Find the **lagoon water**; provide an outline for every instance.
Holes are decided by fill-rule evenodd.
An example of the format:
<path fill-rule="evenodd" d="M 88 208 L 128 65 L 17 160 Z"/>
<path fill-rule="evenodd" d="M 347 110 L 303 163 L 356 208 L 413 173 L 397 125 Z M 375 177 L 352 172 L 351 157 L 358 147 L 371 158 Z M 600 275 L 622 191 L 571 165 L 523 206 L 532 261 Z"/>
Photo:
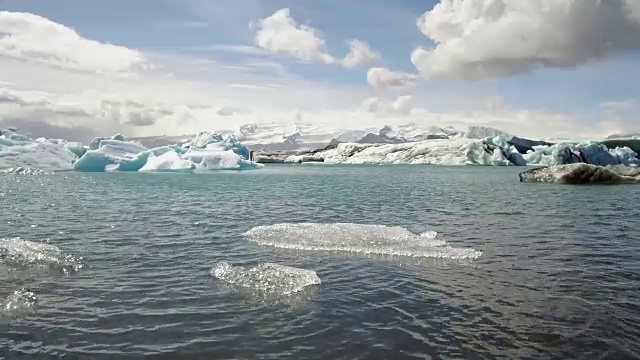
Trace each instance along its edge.
<path fill-rule="evenodd" d="M 518 183 L 518 169 L 489 167 L 274 165 L 255 171 L 207 174 L 69 173 L 28 176 L 0 174 L 0 281 L 0 358 L 12 359 L 107 359 L 144 357 L 168 359 L 548 359 L 630 359 L 640 357 L 640 186 L 577 186 Z M 327 224 L 346 223 L 399 226 L 417 235 L 434 230 L 451 248 L 481 251 L 479 258 L 401 256 L 385 254 L 274 247 L 247 239 L 243 234 L 259 226 L 300 222 Z M 219 263 L 250 269 L 267 262 L 303 270 L 311 284 L 295 294 L 267 293 L 223 282 L 210 271 Z M 314 241 L 314 235 L 299 229 L 283 241 Z M 345 243 L 360 235 L 356 227 L 335 241 Z M 257 278 L 273 289 L 273 281 L 253 274 L 242 282 Z M 287 268 L 273 267 L 272 277 Z"/>

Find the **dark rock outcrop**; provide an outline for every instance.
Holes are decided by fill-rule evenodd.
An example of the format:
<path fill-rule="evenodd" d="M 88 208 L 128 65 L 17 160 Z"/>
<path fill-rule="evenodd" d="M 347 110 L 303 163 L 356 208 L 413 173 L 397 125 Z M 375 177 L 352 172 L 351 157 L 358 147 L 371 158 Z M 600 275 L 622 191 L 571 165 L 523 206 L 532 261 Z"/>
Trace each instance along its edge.
<path fill-rule="evenodd" d="M 535 168 L 519 173 L 520 182 L 535 182 L 552 183 L 571 184 L 575 185 L 580 184 L 609 184 L 632 183 L 640 183 L 640 169 L 631 167 L 621 166 L 607 166 L 607 167 L 581 163 L 576 164 L 560 165 L 555 166 Z"/>

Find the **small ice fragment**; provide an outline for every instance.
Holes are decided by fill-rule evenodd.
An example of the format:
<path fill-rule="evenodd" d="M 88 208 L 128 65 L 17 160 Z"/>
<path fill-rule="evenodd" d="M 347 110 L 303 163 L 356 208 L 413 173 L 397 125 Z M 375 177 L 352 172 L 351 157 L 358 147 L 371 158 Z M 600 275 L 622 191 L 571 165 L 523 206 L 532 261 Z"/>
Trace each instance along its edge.
<path fill-rule="evenodd" d="M 16 291 L 15 291 L 7 297 L 2 306 L 0 313 L 5 316 L 10 317 L 20 316 L 25 315 L 34 311 L 37 304 L 37 298 L 35 294 L 31 291 L 27 289 L 21 289 Z"/>
<path fill-rule="evenodd" d="M 211 275 L 220 280 L 230 284 L 254 290 L 262 293 L 266 293 L 284 295 L 290 295 L 299 292 L 308 286 L 320 284 L 321 282 L 315 271 L 308 270 L 268 263 L 261 264 L 252 268 L 248 268 L 237 266 L 233 266 L 226 262 L 221 262 L 214 267 L 211 271 Z"/>

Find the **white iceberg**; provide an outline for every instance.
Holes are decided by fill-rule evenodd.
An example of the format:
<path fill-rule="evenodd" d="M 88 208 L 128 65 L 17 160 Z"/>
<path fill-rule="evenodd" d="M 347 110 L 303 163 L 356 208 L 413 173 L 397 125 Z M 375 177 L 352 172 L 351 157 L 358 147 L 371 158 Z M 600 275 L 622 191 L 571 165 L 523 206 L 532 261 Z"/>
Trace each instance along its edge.
<path fill-rule="evenodd" d="M 340 144 L 334 149 L 319 152 L 315 155 L 324 159 L 325 163 L 366 164 L 419 164 L 442 165 L 493 165 L 506 166 L 511 164 L 503 149 L 493 144 L 489 144 L 481 140 L 461 139 L 440 139 L 398 144 L 387 144 L 383 145 L 369 144 L 352 144 L 344 143 Z M 509 153 L 516 151 L 509 148 Z"/>
<path fill-rule="evenodd" d="M 242 287 L 262 293 L 268 294 L 289 295 L 299 292 L 308 286 L 320 284 L 321 282 L 315 271 L 308 270 L 268 263 L 262 264 L 252 268 L 248 268 L 237 266 L 233 266 L 226 262 L 223 262 L 216 265 L 211 271 L 212 276 L 229 284 Z"/>
<path fill-rule="evenodd" d="M 195 170 L 196 166 L 194 163 L 187 159 L 183 159 L 179 154 L 173 151 L 168 151 L 163 154 L 156 156 L 155 155 L 148 158 L 144 166 L 138 171 L 143 172 L 182 172 Z"/>
<path fill-rule="evenodd" d="M 628 147 L 621 147 L 610 149 L 598 142 L 564 143 L 549 145 L 535 145 L 535 141 L 499 135 L 495 137 L 482 139 L 457 138 L 453 139 L 437 139 L 397 144 L 367 144 L 345 143 L 338 144 L 335 148 L 318 152 L 313 155 L 313 159 L 320 158 L 326 163 L 339 164 L 418 164 L 441 165 L 489 165 L 496 166 L 555 165 L 582 162 L 600 165 L 640 165 L 638 154 Z M 520 151 L 527 146 L 532 146 L 524 155 Z M 296 160 L 304 162 L 308 157 L 298 156 Z"/>
<path fill-rule="evenodd" d="M 285 223 L 268 226 L 255 227 L 244 234 L 248 240 L 261 245 L 287 249 L 314 251 L 350 252 L 354 253 L 427 258 L 464 259 L 475 259 L 481 256 L 481 252 L 473 249 L 465 248 L 455 248 L 448 246 L 444 240 L 436 240 L 434 231 L 418 235 L 400 227 L 390 227 L 379 225 L 369 225 L 342 223 L 328 224 L 309 223 L 291 224 Z"/>
<path fill-rule="evenodd" d="M 554 166 L 530 169 L 519 174 L 520 181 L 525 182 L 559 183 L 566 184 L 609 184 L 632 183 L 640 183 L 640 168 L 636 167 L 616 166 L 602 166 L 581 163 L 577 164 L 559 165 Z"/>
<path fill-rule="evenodd" d="M 65 146 L 69 143 L 63 140 L 49 139 L 33 139 L 10 130 L 2 130 L 0 133 L 0 169 L 14 168 L 35 169 L 50 171 L 68 170 L 72 169 L 73 162 L 79 157 Z M 74 145 L 69 148 L 76 150 Z"/>

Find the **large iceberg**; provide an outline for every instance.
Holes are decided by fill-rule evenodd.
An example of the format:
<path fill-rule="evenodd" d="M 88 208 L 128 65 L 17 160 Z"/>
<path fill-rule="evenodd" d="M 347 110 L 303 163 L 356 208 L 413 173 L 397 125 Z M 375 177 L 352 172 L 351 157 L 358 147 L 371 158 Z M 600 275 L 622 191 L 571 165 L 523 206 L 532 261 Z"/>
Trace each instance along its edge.
<path fill-rule="evenodd" d="M 246 146 L 237 141 L 235 137 L 206 132 L 202 132 L 183 144 L 148 149 L 138 142 L 129 141 L 118 135 L 111 139 L 95 139 L 89 149 L 74 165 L 74 169 L 80 171 L 176 171 L 180 172 L 189 171 L 228 170 L 242 170 L 255 169 L 262 166 L 249 160 L 250 152 Z"/>
<path fill-rule="evenodd" d="M 148 172 L 152 171 L 205 172 L 212 170 L 241 170 L 256 169 L 264 166 L 250 160 L 250 150 L 233 136 L 224 136 L 215 133 L 203 132 L 182 144 L 148 148 L 136 141 L 130 141 L 120 134 L 107 138 L 96 138 L 87 146 L 74 142 L 46 139 L 33 139 L 10 130 L 2 130 L 0 137 L 0 171 L 20 174 L 31 173 L 34 169 L 50 171 L 73 170 L 87 172 L 122 171 L 133 172 L 137 171 Z"/>
<path fill-rule="evenodd" d="M 342 143 L 331 149 L 316 152 L 310 157 L 299 156 L 295 159 L 304 162 L 306 158 L 321 159 L 327 163 L 340 164 L 420 164 L 443 165 L 496 165 L 500 166 L 553 165 L 576 163 L 588 163 L 598 165 L 621 165 L 636 166 L 640 165 L 638 154 L 629 147 L 617 147 L 611 149 L 599 142 L 580 142 L 552 144 L 503 135 L 481 139 L 473 139 L 460 137 L 449 139 L 436 139 L 396 144 L 374 144 Z"/>
<path fill-rule="evenodd" d="M 17 168 L 29 169 L 33 168 L 43 170 L 51 171 L 68 170 L 72 169 L 73 163 L 78 157 L 75 151 L 79 151 L 76 143 L 69 143 L 63 140 L 38 138 L 34 139 L 16 132 L 12 130 L 0 130 L 0 169 Z"/>
<path fill-rule="evenodd" d="M 407 143 L 378 145 L 374 144 L 355 144 L 345 143 L 339 144 L 336 148 L 320 152 L 314 155 L 323 159 L 327 163 L 366 164 L 429 164 L 436 165 L 440 164 L 453 165 L 511 165 L 512 161 L 523 162 L 519 160 L 509 160 L 517 155 L 517 151 L 511 147 L 503 148 L 494 143 L 500 142 L 501 138 L 494 141 L 490 139 L 486 141 L 459 138 L 457 139 L 438 139 Z"/>

